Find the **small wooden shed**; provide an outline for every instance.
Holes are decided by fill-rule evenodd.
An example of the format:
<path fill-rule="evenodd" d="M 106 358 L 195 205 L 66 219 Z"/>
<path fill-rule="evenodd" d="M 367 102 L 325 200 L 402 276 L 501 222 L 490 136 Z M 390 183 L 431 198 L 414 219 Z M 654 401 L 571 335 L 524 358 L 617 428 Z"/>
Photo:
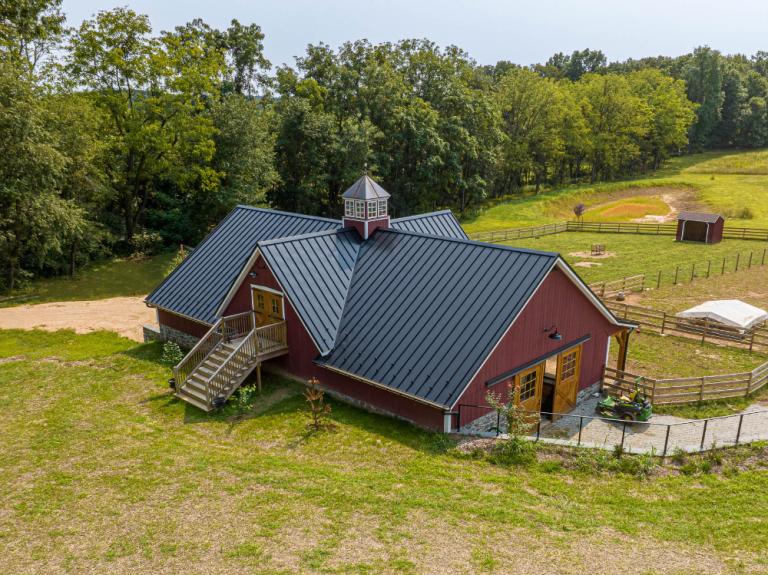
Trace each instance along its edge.
<path fill-rule="evenodd" d="M 681 212 L 678 216 L 678 223 L 676 237 L 676 241 L 692 241 L 712 244 L 721 242 L 723 236 L 724 220 L 723 216 L 716 214 L 689 212 Z"/>

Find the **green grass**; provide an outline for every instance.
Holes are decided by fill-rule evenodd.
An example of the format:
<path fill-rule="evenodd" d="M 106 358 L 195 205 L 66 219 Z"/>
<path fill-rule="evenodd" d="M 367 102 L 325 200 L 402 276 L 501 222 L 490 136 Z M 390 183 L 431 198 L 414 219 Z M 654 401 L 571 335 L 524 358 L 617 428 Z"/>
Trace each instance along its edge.
<path fill-rule="evenodd" d="M 144 295 L 157 286 L 170 270 L 176 253 L 169 252 L 141 259 L 113 259 L 91 264 L 77 273 L 74 278 L 63 277 L 35 280 L 27 287 L 12 294 L 6 294 L 0 297 L 0 307 L 24 304 L 31 304 L 58 301 L 94 300 L 122 296 Z"/>
<path fill-rule="evenodd" d="M 464 220 L 462 224 L 468 233 L 515 227 L 538 225 L 573 218 L 572 207 L 581 202 L 589 208 L 584 220 L 600 219 L 600 210 L 594 207 L 619 199 L 647 195 L 657 196 L 667 190 L 689 189 L 694 191 L 697 201 L 704 208 L 724 214 L 732 226 L 768 227 L 768 169 L 766 165 L 768 151 L 752 152 L 713 152 L 684 156 L 670 160 L 664 168 L 644 177 L 620 182 L 572 185 L 554 189 L 538 195 L 526 194 L 485 209 L 480 214 Z"/>
<path fill-rule="evenodd" d="M 713 261 L 712 270 L 720 273 L 723 256 L 727 258 L 727 270 L 733 270 L 736 262 L 736 254 L 741 253 L 740 269 L 746 265 L 749 251 L 755 252 L 754 262 L 761 261 L 763 249 L 768 248 L 767 242 L 742 240 L 728 240 L 712 245 L 674 241 L 671 236 L 651 236 L 622 234 L 568 232 L 564 233 L 506 242 L 513 246 L 561 253 L 566 260 L 573 265 L 579 262 L 595 262 L 594 267 L 576 267 L 578 274 L 588 282 L 618 279 L 644 273 L 655 278 L 660 269 L 664 272 L 662 279 L 663 284 L 672 284 L 676 265 L 682 265 L 679 281 L 690 280 L 692 263 L 696 263 L 699 274 L 705 273 L 709 260 Z M 593 244 L 603 244 L 608 251 L 615 256 L 597 259 L 570 254 L 584 252 L 588 255 Z"/>
<path fill-rule="evenodd" d="M 768 354 L 748 352 L 748 350 L 721 346 L 709 343 L 701 344 L 699 340 L 673 336 L 663 336 L 642 331 L 631 335 L 628 356 L 627 371 L 658 378 L 692 377 L 727 373 L 748 372 L 768 360 Z M 618 346 L 613 345 L 611 351 L 614 362 Z"/>
<path fill-rule="evenodd" d="M 424 432 L 403 423 L 333 402 L 334 431 L 307 435 L 304 402 L 297 385 L 268 376 L 263 399 L 252 412 L 239 413 L 233 406 L 211 417 L 170 397 L 167 387 L 168 369 L 159 364 L 159 345 L 137 345 L 108 333 L 87 334 L 8 331 L 0 333 L 0 400 L 5 410 L 0 422 L 0 491 L 4 500 L 0 517 L 0 552 L 4 573 L 57 572 L 171 573 L 219 571 L 229 573 L 528 573 L 532 564 L 552 572 L 737 573 L 763 569 L 768 562 L 768 472 L 755 470 L 727 475 L 661 476 L 642 481 L 627 475 L 594 474 L 540 464 L 508 468 L 451 455 L 444 437 Z"/>

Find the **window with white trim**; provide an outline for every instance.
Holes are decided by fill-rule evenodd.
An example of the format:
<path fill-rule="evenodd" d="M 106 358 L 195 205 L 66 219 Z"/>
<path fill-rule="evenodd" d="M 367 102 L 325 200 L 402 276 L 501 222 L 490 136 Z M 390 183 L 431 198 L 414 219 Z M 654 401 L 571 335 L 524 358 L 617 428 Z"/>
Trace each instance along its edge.
<path fill-rule="evenodd" d="M 368 201 L 367 204 L 367 218 L 369 219 L 377 217 L 377 203 L 374 199 L 374 201 Z"/>
<path fill-rule="evenodd" d="M 350 217 L 354 217 L 354 201 L 352 200 L 347 199 L 346 201 L 345 199 L 345 216 Z"/>
<path fill-rule="evenodd" d="M 361 219 L 365 219 L 365 202 L 356 200 L 355 203 L 355 217 Z"/>
<path fill-rule="evenodd" d="M 383 217 L 387 215 L 387 200 L 385 199 L 383 200 L 378 200 L 378 217 Z"/>

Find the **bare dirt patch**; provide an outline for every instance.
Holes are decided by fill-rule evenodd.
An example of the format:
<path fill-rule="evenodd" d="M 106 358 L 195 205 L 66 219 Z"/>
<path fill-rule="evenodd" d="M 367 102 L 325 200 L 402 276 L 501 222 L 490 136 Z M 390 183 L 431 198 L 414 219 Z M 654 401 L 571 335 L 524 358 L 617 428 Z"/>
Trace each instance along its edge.
<path fill-rule="evenodd" d="M 597 266 L 603 265 L 597 262 L 585 261 L 581 261 L 573 264 L 575 268 L 576 267 L 591 268 Z"/>
<path fill-rule="evenodd" d="M 603 259 L 615 257 L 617 253 L 613 252 L 607 251 L 601 254 L 593 254 L 590 252 L 584 251 L 582 252 L 573 252 L 569 254 L 572 257 L 580 258 L 597 259 Z"/>
<path fill-rule="evenodd" d="M 0 329 L 43 329 L 49 331 L 64 329 L 72 329 L 77 333 L 86 333 L 102 330 L 112 331 L 136 341 L 143 341 L 141 325 L 155 322 L 155 311 L 144 304 L 143 297 L 118 297 L 100 300 L 88 301 L 57 302 L 34 305 L 26 305 L 0 309 Z"/>
<path fill-rule="evenodd" d="M 605 201 L 589 206 L 589 210 L 594 210 L 618 200 L 636 197 L 644 197 L 653 196 L 658 197 L 670 207 L 669 213 L 663 215 L 649 215 L 632 220 L 641 223 L 662 223 L 675 220 L 680 211 L 697 211 L 703 208 L 697 197 L 697 192 L 693 188 L 681 187 L 658 186 L 645 188 L 628 188 L 600 196 Z"/>

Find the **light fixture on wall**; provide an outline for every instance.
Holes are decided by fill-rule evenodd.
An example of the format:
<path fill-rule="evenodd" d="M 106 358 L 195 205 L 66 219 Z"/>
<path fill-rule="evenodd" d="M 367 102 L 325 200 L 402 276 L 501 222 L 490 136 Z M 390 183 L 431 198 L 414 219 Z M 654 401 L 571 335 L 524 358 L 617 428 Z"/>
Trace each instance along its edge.
<path fill-rule="evenodd" d="M 562 334 L 560 334 L 556 326 L 552 325 L 551 327 L 545 329 L 543 333 L 548 333 L 548 337 L 553 340 L 558 341 L 562 340 L 563 338 Z"/>
<path fill-rule="evenodd" d="M 258 277 L 258 272 L 254 271 L 250 271 L 248 275 L 250 278 L 254 278 Z"/>

